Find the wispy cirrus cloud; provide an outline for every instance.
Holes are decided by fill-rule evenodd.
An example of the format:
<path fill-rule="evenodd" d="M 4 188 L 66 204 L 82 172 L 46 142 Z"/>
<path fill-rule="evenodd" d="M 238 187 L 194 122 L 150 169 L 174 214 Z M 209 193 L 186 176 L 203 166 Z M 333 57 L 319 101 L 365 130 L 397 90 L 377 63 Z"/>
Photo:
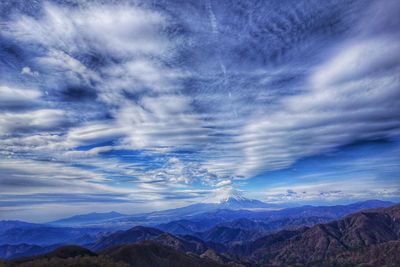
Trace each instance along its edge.
<path fill-rule="evenodd" d="M 268 115 L 263 119 L 256 118 L 248 123 L 242 135 L 238 137 L 242 144 L 247 159 L 244 164 L 250 172 L 255 169 L 262 168 L 270 169 L 286 167 L 300 158 L 313 155 L 331 150 L 358 140 L 378 139 L 398 135 L 400 124 L 400 119 L 398 115 L 399 83 L 398 76 L 393 74 L 399 70 L 399 62 L 390 55 L 400 54 L 400 48 L 394 40 L 379 39 L 377 40 L 358 41 L 346 45 L 326 63 L 317 68 L 315 72 L 310 75 L 309 90 L 301 94 L 283 99 L 280 110 Z M 378 74 L 375 69 L 380 69 Z"/>

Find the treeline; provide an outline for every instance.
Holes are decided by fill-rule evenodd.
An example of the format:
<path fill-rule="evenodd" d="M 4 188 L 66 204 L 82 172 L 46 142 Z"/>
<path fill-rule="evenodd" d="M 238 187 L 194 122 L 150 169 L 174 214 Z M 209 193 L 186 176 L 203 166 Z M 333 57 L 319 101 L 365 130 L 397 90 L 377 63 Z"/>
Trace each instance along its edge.
<path fill-rule="evenodd" d="M 131 265 L 121 262 L 117 262 L 109 257 L 102 255 L 97 256 L 79 256 L 71 258 L 61 259 L 63 258 L 54 258 L 46 259 L 48 258 L 41 259 L 37 259 L 30 261 L 21 263 L 15 262 L 14 263 L 10 262 L 0 262 L 0 267 L 56 267 L 54 266 L 63 267 L 128 267 Z"/>

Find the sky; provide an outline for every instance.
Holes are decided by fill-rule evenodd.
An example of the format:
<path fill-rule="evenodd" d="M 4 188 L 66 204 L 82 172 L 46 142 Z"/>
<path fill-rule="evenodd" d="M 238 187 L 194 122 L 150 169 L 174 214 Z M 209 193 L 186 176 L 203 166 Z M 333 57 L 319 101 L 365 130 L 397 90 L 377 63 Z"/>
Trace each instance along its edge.
<path fill-rule="evenodd" d="M 19 219 L 31 221 L 45 221 L 79 213 L 117 211 L 130 214 L 177 207 L 204 201 L 233 188 L 248 197 L 282 205 L 342 203 L 368 199 L 400 200 L 400 41 L 400 2 L 395 0 L 309 1 L 256 1 L 175 0 L 131 1 L 40 0 L 18 1 L 5 0 L 0 2 L 0 219 Z"/>

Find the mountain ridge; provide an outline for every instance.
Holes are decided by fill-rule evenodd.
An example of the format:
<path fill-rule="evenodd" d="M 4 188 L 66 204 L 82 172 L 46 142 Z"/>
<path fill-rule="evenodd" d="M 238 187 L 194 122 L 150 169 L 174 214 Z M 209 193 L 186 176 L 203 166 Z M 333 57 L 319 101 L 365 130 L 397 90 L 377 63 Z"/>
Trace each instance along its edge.
<path fill-rule="evenodd" d="M 128 216 L 127 214 L 124 214 L 113 211 L 109 212 L 101 213 L 95 212 L 84 214 L 76 215 L 69 217 L 49 222 L 48 223 L 48 224 L 55 225 L 60 225 L 77 224 L 81 222 L 89 222 L 99 220 L 107 220 Z"/>
<path fill-rule="evenodd" d="M 344 205 L 318 206 L 307 205 L 303 206 L 288 208 L 283 208 L 273 207 L 269 204 L 253 199 L 235 197 L 237 198 L 228 197 L 228 198 L 219 199 L 217 203 L 197 203 L 178 208 L 164 210 L 138 214 L 118 216 L 113 218 L 100 219 L 96 220 L 91 219 L 86 221 L 81 219 L 93 213 L 77 215 L 48 223 L 50 225 L 90 227 L 104 227 L 125 229 L 129 229 L 133 224 L 140 225 L 148 225 L 153 226 L 158 224 L 167 223 L 179 219 L 188 219 L 192 220 L 207 213 L 218 212 L 221 210 L 231 210 L 233 214 L 245 213 L 250 214 L 252 212 L 259 212 L 260 216 L 274 216 L 279 213 L 281 217 L 286 213 L 298 213 L 307 216 L 311 216 L 309 211 L 318 210 L 327 214 L 329 210 L 333 210 L 341 216 L 365 208 L 390 206 L 393 202 L 378 200 L 367 200 Z M 334 214 L 329 217 L 336 218 L 339 216 Z M 72 218 L 79 218 L 78 222 Z M 108 213 L 97 213 L 100 214 L 110 214 Z M 240 217 L 241 215 L 236 216 L 236 218 Z"/>
<path fill-rule="evenodd" d="M 366 207 L 383 207 L 394 203 L 374 200 L 345 205 L 329 206 L 307 206 L 271 211 L 232 210 L 224 209 L 201 213 L 191 216 L 184 216 L 182 220 L 170 221 L 165 224 L 148 224 L 141 227 L 157 228 L 159 232 L 152 235 L 150 239 L 156 238 L 162 232 L 171 234 L 176 237 L 187 240 L 187 236 L 210 236 L 206 245 L 218 251 L 226 251 L 226 247 L 219 242 L 226 240 L 233 244 L 246 242 L 259 236 L 266 235 L 283 229 L 294 230 L 303 226 L 312 226 L 319 223 L 326 223 Z M 0 221 L 0 230 L 3 223 L 8 230 L 0 234 L 0 245 L 9 245 L 0 247 L 0 254 L 8 258 L 18 255 L 20 256 L 36 254 L 46 250 L 50 246 L 60 246 L 64 244 L 76 244 L 88 247 L 105 237 L 121 231 L 132 229 L 139 221 L 128 221 L 123 228 L 105 226 L 101 228 L 91 227 L 76 227 L 54 226 L 16 222 L 14 226 L 13 221 Z M 213 227 L 227 227 L 226 231 L 216 231 L 212 234 L 208 235 Z M 147 222 L 152 219 L 157 223 L 157 214 L 153 216 L 141 218 L 141 220 Z M 24 242 L 32 247 L 23 246 Z M 139 238 L 128 242 L 136 241 L 143 238 Z M 43 248 L 33 247 L 34 244 Z M 173 218 L 180 219 L 179 215 Z"/>
<path fill-rule="evenodd" d="M 283 266 L 287 265 L 300 264 L 316 266 L 332 262 L 342 254 L 360 253 L 359 251 L 377 250 L 381 246 L 388 242 L 396 242 L 400 240 L 400 206 L 398 204 L 387 208 L 371 209 L 354 213 L 347 216 L 341 219 L 324 224 L 318 224 L 312 227 L 307 227 L 292 231 L 284 230 L 261 238 L 249 243 L 232 248 L 231 253 L 249 258 L 259 264 L 268 264 Z M 400 252 L 398 245 L 395 245 L 396 254 Z M 351 257 L 346 260 L 351 261 Z"/>

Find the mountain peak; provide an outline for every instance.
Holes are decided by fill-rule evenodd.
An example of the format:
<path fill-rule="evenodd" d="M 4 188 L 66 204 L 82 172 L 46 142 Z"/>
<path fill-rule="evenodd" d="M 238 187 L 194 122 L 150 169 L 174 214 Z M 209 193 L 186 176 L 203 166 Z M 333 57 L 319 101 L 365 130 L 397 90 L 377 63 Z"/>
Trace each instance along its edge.
<path fill-rule="evenodd" d="M 218 203 L 223 204 L 221 203 L 234 202 L 238 202 L 247 201 L 248 199 L 244 197 L 242 192 L 234 189 L 229 189 L 231 190 L 227 190 L 224 192 L 225 193 L 220 195 Z"/>
<path fill-rule="evenodd" d="M 247 201 L 248 199 L 244 197 L 242 192 L 233 188 L 221 188 L 217 190 L 216 191 L 213 196 L 205 201 L 207 203 L 211 203 L 222 204 L 232 202 L 236 202 Z"/>
<path fill-rule="evenodd" d="M 242 209 L 263 208 L 268 208 L 271 206 L 259 200 L 249 199 L 244 196 L 242 192 L 233 188 L 229 187 L 230 188 L 222 188 L 217 190 L 212 198 L 206 200 L 205 203 L 212 203 L 217 205 L 219 209 Z"/>

